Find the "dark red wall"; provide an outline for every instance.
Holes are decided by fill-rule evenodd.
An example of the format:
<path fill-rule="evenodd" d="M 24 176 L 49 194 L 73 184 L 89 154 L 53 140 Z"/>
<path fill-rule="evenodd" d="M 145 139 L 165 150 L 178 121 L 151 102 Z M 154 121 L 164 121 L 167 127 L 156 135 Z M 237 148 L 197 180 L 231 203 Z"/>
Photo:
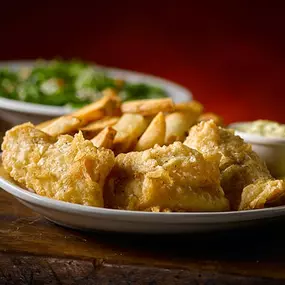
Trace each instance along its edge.
<path fill-rule="evenodd" d="M 77 57 L 107 65 L 147 72 L 173 80 L 188 87 L 197 99 L 206 105 L 206 109 L 218 112 L 226 118 L 227 122 L 263 118 L 274 119 L 285 123 L 285 76 L 285 39 L 284 35 L 285 21 L 284 13 L 285 1 L 232 1 L 162 1 L 77 1 L 5 1 L 0 3 L 0 60 L 15 59 L 28 59 L 40 57 L 51 58 L 58 55 L 66 58 Z"/>

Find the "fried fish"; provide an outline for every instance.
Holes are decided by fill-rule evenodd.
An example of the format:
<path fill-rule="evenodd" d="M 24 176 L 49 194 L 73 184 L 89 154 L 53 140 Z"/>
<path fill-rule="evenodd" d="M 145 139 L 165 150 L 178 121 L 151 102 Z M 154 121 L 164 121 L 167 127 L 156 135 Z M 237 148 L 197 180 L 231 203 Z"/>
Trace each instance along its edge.
<path fill-rule="evenodd" d="M 11 177 L 25 187 L 33 190 L 38 194 L 52 198 L 68 202 L 86 205 L 104 207 L 102 190 L 106 178 L 114 164 L 114 156 L 113 151 L 101 148 L 97 148 L 89 141 L 84 139 L 80 132 L 73 137 L 69 135 L 62 135 L 57 138 L 51 136 L 37 129 L 31 123 L 27 123 L 13 128 L 6 133 L 2 146 L 3 154 L 2 158 L 4 167 Z"/>
<path fill-rule="evenodd" d="M 184 143 L 186 145 L 199 151 L 207 158 L 217 154 L 221 155 L 219 166 L 221 173 L 221 185 L 225 193 L 231 204 L 231 208 L 235 210 L 251 209 L 263 207 L 274 199 L 275 201 L 285 194 L 284 180 L 274 180 L 263 161 L 259 157 L 252 149 L 251 145 L 246 143 L 238 136 L 234 135 L 234 131 L 217 126 L 213 120 L 201 122 L 201 123 L 191 128 L 189 134 Z M 252 202 L 258 198 L 259 203 Z M 262 198 L 264 202 L 261 203 Z"/>
<path fill-rule="evenodd" d="M 203 157 L 198 151 L 191 149 L 179 142 L 173 144 L 168 146 L 159 146 L 140 152 L 132 152 L 125 154 L 119 154 L 116 158 L 115 165 L 109 176 L 108 180 L 105 185 L 104 195 L 105 205 L 108 207 L 121 209 L 147 211 L 224 211 L 229 209 L 229 204 L 220 186 L 220 174 L 218 166 L 219 156 L 212 156 L 212 161 L 206 160 Z"/>

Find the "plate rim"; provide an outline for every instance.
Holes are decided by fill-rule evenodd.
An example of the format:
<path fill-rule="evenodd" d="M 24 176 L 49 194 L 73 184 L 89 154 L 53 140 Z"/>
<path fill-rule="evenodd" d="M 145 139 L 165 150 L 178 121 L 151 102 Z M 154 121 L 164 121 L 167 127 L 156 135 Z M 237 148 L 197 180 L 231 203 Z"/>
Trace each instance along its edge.
<path fill-rule="evenodd" d="M 207 218 L 211 220 L 216 218 L 218 223 L 225 223 L 224 219 L 220 221 L 218 218 L 223 218 L 226 216 L 233 218 L 239 217 L 241 222 L 248 220 L 255 220 L 264 219 L 277 216 L 280 211 L 285 210 L 285 206 L 280 206 L 268 208 L 251 210 L 235 211 L 211 212 L 149 212 L 139 211 L 123 210 L 103 208 L 91 206 L 87 206 L 58 200 L 39 195 L 31 192 L 5 179 L 4 177 L 0 176 L 0 187 L 5 191 L 11 194 L 15 197 L 35 205 L 59 211 L 63 211 L 71 214 L 92 216 L 96 215 L 107 219 L 111 217 L 117 220 L 122 220 L 137 221 L 137 219 L 142 218 L 141 221 L 158 223 L 158 221 L 167 224 L 178 224 L 189 223 L 193 224 L 193 221 L 188 221 L 187 218 L 197 218 L 197 224 L 205 224 L 211 222 Z M 258 216 L 258 214 L 262 214 L 264 213 L 270 214 L 267 216 Z M 239 222 L 238 220 L 236 221 L 228 221 L 231 222 Z"/>
<path fill-rule="evenodd" d="M 104 70 L 108 73 L 113 74 L 122 74 L 122 77 L 127 77 L 135 79 L 129 81 L 138 82 L 145 82 L 141 79 L 145 78 L 148 81 L 152 82 L 156 82 L 158 84 L 166 86 L 166 89 L 176 90 L 177 94 L 184 94 L 184 97 L 189 100 L 193 100 L 193 95 L 191 91 L 187 88 L 177 83 L 167 79 L 149 74 L 144 73 L 131 70 L 123 69 L 95 64 L 91 64 L 91 66 Z M 64 115 L 71 112 L 72 108 L 63 106 L 59 106 L 45 105 L 20 101 L 6 98 L 0 96 L 0 109 L 19 112 L 23 113 L 27 113 L 41 115 L 48 115 L 57 116 Z M 10 67 L 10 69 L 23 67 L 27 66 L 33 66 L 38 60 L 11 60 L 9 61 L 0 61 L 0 68 L 6 67 Z M 51 62 L 48 59 L 47 62 Z M 174 99 L 171 95 L 170 97 Z M 177 102 L 180 100 L 176 100 Z"/>

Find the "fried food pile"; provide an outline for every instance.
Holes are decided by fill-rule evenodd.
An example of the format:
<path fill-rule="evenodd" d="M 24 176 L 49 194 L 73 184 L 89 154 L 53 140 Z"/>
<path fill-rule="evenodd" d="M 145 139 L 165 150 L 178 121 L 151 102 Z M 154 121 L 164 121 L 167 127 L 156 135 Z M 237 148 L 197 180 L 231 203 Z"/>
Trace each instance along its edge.
<path fill-rule="evenodd" d="M 191 149 L 179 142 L 176 142 L 168 146 L 159 146 L 140 152 L 132 152 L 125 154 L 119 154 L 116 158 L 116 162 L 114 167 L 105 186 L 104 199 L 107 207 L 132 210 L 157 211 L 223 211 L 229 209 L 229 204 L 220 185 L 219 156 L 212 157 L 212 161 L 207 161 L 198 151 Z"/>
<path fill-rule="evenodd" d="M 104 148 L 97 149 L 90 141 L 84 139 L 80 132 L 73 137 L 69 135 L 62 135 L 57 139 L 37 129 L 29 123 L 14 127 L 8 131 L 2 144 L 3 154 L 2 158 L 4 167 L 11 177 L 25 187 L 31 189 L 38 194 L 63 201 L 91 206 L 103 207 L 103 187 L 105 179 L 113 167 L 115 159 L 112 151 Z"/>
<path fill-rule="evenodd" d="M 205 121 L 191 128 L 189 134 L 184 143 L 186 145 L 199 151 L 204 155 L 205 159 L 217 154 L 221 155 L 219 166 L 221 173 L 221 185 L 227 198 L 229 199 L 232 209 L 239 210 L 259 208 L 263 208 L 266 203 L 278 203 L 283 197 L 285 193 L 285 184 L 283 180 L 274 180 L 267 168 L 265 164 L 252 149 L 251 145 L 244 142 L 241 137 L 233 135 L 235 131 L 219 127 L 212 121 Z"/>
<path fill-rule="evenodd" d="M 285 204 L 285 181 L 275 180 L 270 174 L 265 164 L 252 149 L 251 145 L 247 144 L 231 130 L 224 128 L 222 118 L 212 113 L 203 113 L 203 106 L 196 101 L 175 104 L 170 98 L 131 101 L 122 103 L 113 89 L 105 89 L 101 99 L 70 114 L 35 126 L 29 123 L 14 127 L 7 132 L 2 145 L 3 155 L 3 166 L 13 179 L 23 186 L 41 195 L 68 202 L 92 206 L 131 210 L 161 212 L 174 211 L 185 212 L 241 210 L 254 209 Z"/>

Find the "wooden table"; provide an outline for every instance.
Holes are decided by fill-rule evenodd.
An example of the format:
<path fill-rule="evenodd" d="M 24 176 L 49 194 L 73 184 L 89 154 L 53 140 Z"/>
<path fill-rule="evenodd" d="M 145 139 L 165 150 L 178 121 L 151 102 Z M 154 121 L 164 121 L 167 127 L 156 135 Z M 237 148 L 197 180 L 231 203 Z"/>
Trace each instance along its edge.
<path fill-rule="evenodd" d="M 283 225 L 285 221 L 281 219 L 268 222 L 251 228 L 219 233 L 171 236 L 126 235 L 111 233 L 89 233 L 76 231 L 57 226 L 21 204 L 13 197 L 0 189 L 0 284 L 101 284 L 205 284 L 285 284 L 285 233 Z"/>
<path fill-rule="evenodd" d="M 162 236 L 126 235 L 110 233 L 86 233 L 68 229 L 54 225 L 41 216 L 22 205 L 13 197 L 0 189 L 0 284 L 285 284 L 285 233 L 283 229 L 284 220 L 277 220 L 258 227 L 236 231 L 198 235 Z"/>

